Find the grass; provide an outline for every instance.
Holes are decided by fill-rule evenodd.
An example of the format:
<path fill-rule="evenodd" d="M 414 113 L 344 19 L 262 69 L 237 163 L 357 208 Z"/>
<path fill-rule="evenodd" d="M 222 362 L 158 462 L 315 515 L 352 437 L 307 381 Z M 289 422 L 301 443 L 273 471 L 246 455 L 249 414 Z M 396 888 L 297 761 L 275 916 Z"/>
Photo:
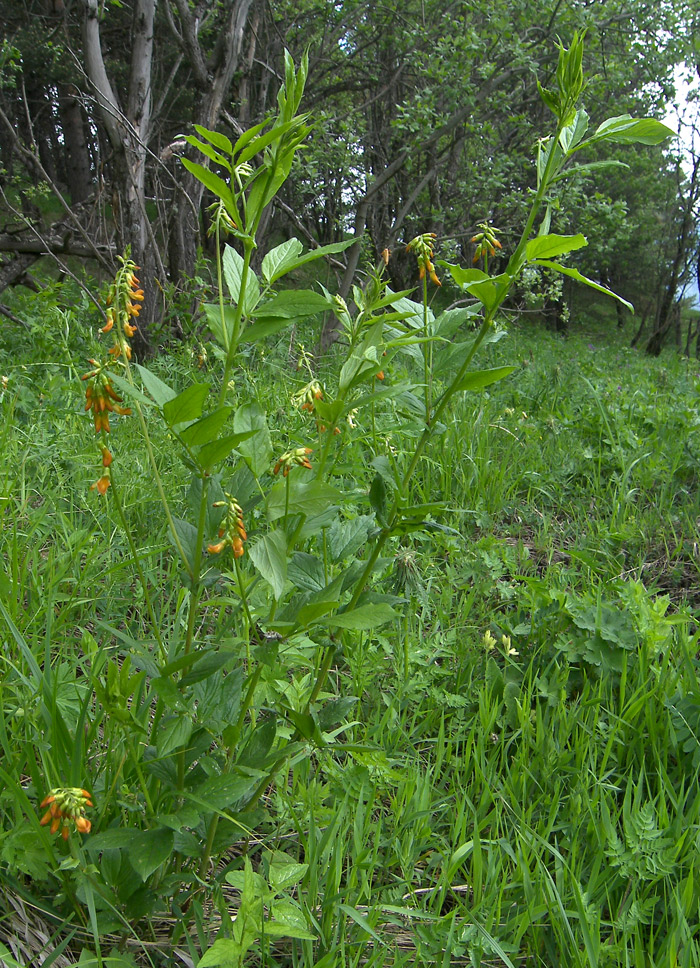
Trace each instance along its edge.
<path fill-rule="evenodd" d="M 507 339 L 487 347 L 485 366 L 520 361 L 512 377 L 456 404 L 413 486 L 415 503 L 444 502 L 438 528 L 406 534 L 388 551 L 377 589 L 391 601 L 405 601 L 400 622 L 346 636 L 320 698 L 345 704 L 321 747 L 300 742 L 248 813 L 222 817 L 214 834 L 223 858 L 185 910 L 155 863 L 156 895 L 123 889 L 136 874 L 116 845 L 85 854 L 54 840 L 37 821 L 48 775 L 81 782 L 84 758 L 99 781 L 92 837 L 112 800 L 124 825 L 142 825 L 148 811 L 136 774 L 121 775 L 145 695 L 137 645 L 150 638 L 143 596 L 114 504 L 89 491 L 95 464 L 94 433 L 82 412 L 81 359 L 92 354 L 78 314 L 68 329 L 40 323 L 45 313 L 0 343 L 3 466 L 0 472 L 2 637 L 1 710 L 0 962 L 16 964 L 193 965 L 233 965 L 231 915 L 260 910 L 288 925 L 285 939 L 264 931 L 250 943 L 248 963 L 272 966 L 502 965 L 696 968 L 699 963 L 700 709 L 696 631 L 700 447 L 698 364 L 668 353 L 655 361 L 627 349 L 617 330 L 576 324 L 567 339 L 516 321 Z M 123 509 L 155 595 L 154 606 L 167 642 L 183 634 L 186 604 L 137 421 L 120 418 L 113 430 Z M 251 355 L 234 379 L 262 399 L 274 434 L 292 428 L 279 447 L 304 443 L 305 427 L 288 401 L 300 378 L 287 365 L 287 338 Z M 373 477 L 372 431 L 393 446 L 412 432 L 410 407 L 365 422 L 336 470 L 355 514 L 370 512 L 365 496 Z M 256 689 L 261 724 L 281 697 L 291 710 L 313 680 L 317 652 L 299 637 L 265 667 Z M 204 621 L 207 640 L 231 648 L 236 605 L 215 583 L 208 590 Z M 153 436 L 165 485 L 183 516 L 188 502 L 180 464 L 168 456 L 166 432 L 154 425 Z M 161 357 L 153 369 L 176 387 L 187 385 L 195 364 L 186 346 Z M 201 835 L 191 813 L 169 819 L 185 871 Z M 260 730 L 246 753 L 250 771 L 268 754 Z M 151 790 L 165 745 L 144 762 Z M 97 714 L 101 702 L 124 717 L 122 726 Z M 198 704 L 224 702 L 199 687 Z M 191 757 L 207 762 L 206 735 Z M 122 676 L 104 692 L 109 664 Z"/>

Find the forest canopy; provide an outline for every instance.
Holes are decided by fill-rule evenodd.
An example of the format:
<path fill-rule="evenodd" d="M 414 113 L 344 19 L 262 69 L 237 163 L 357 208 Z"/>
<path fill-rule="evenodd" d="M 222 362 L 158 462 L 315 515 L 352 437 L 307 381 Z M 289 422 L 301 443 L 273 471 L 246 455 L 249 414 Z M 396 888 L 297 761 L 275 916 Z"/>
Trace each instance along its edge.
<path fill-rule="evenodd" d="M 589 112 L 593 123 L 622 114 L 662 116 L 683 73 L 692 78 L 688 122 L 697 106 L 697 11 L 693 2 L 649 4 L 640 0 L 585 2 L 391 0 L 387 3 L 264 0 L 1 0 L 0 13 L 5 29 L 0 61 L 1 196 L 0 287 L 41 285 L 32 268 L 49 252 L 59 267 L 75 256 L 92 273 L 112 274 L 125 247 L 158 285 L 147 290 L 140 336 L 148 344 L 150 324 L 163 314 L 156 292 L 188 291 L 207 243 L 209 191 L 181 162 L 202 160 L 190 137 L 197 124 L 235 138 L 274 111 L 286 49 L 297 62 L 308 49 L 309 69 L 304 105 L 313 129 L 278 200 L 257 230 L 258 257 L 291 231 L 313 247 L 355 238 L 359 243 L 333 261 L 339 293 L 347 295 L 358 267 L 379 262 L 382 251 L 394 254 L 387 271 L 396 290 L 412 282 L 411 265 L 400 243 L 427 229 L 438 234 L 442 256 L 466 259 L 477 224 L 488 219 L 513 242 L 534 186 L 533 150 L 549 111 L 538 93 L 537 77 L 546 89 L 556 67 L 556 41 L 586 31 Z M 698 156 L 683 164 L 679 149 L 667 145 L 601 155 L 601 168 L 569 180 L 555 198 L 559 230 L 566 231 L 575 220 L 590 242 L 571 262 L 635 304 L 649 350 L 657 354 L 677 315 L 677 305 L 698 265 Z M 551 302 L 558 325 L 564 326 L 576 296 L 555 286 Z M 548 286 L 540 277 L 530 287 Z"/>

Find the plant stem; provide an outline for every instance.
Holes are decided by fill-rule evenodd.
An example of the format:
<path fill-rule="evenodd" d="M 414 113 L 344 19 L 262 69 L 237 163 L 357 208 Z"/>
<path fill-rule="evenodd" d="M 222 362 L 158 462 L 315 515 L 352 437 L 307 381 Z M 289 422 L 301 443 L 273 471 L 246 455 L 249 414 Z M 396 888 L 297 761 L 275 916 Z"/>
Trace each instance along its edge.
<path fill-rule="evenodd" d="M 152 628 L 162 657 L 167 654 L 163 644 L 151 599 L 146 578 L 143 570 L 138 552 L 126 519 L 113 469 L 112 467 L 110 475 L 112 495 L 121 523 L 123 531 L 127 539 L 133 561 L 137 571 L 142 588 Z"/>

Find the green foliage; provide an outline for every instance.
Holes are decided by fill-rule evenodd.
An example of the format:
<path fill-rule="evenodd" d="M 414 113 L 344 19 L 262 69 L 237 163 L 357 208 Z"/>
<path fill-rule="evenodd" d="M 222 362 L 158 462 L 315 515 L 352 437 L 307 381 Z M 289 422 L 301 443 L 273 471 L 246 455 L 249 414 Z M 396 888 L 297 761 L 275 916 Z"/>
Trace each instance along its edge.
<path fill-rule="evenodd" d="M 78 421 L 78 388 L 57 379 L 44 395 L 27 380 L 23 422 L 14 422 L 24 371 L 12 372 L 3 388 L 2 619 L 6 635 L 0 684 L 1 878 L 7 895 L 26 897 L 50 920 L 78 930 L 89 963 L 302 964 L 431 964 L 490 958 L 581 964 L 695 962 L 698 861 L 694 834 L 700 803 L 692 767 L 697 729 L 697 679 L 687 618 L 630 576 L 644 565 L 633 532 L 686 511 L 698 472 L 691 410 L 675 407 L 678 434 L 663 434 L 677 392 L 698 393 L 680 371 L 640 390 L 635 406 L 610 389 L 611 374 L 597 359 L 562 362 L 562 346 L 537 342 L 537 360 L 519 370 L 501 358 L 503 304 L 525 266 L 578 249 L 582 236 L 533 230 L 552 183 L 576 147 L 561 147 L 577 76 L 562 48 L 562 107 L 555 133 L 542 147 L 545 159 L 530 218 L 504 273 L 450 267 L 472 305 L 440 312 L 427 305 L 434 272 L 432 234 L 413 240 L 424 291 L 417 302 L 371 275 L 350 304 L 324 290 L 273 287 L 311 259 L 296 239 L 270 250 L 257 276 L 251 264 L 258 218 L 288 174 L 306 122 L 296 114 L 306 74 L 289 62 L 277 117 L 237 141 L 200 128 L 195 143 L 232 176 L 221 183 L 193 168 L 217 195 L 217 226 L 240 246 L 226 246 L 217 273 L 225 283 L 207 309 L 214 365 L 196 375 L 188 357 L 135 367 L 120 334 L 109 373 L 136 413 L 113 418 L 114 464 Z M 309 332 L 326 308 L 337 314 L 345 343 L 324 371 L 302 350 L 303 377 L 285 370 L 286 326 Z M 55 841 L 35 808 L 49 790 L 68 785 L 92 792 L 91 829 Z M 85 463 L 100 456 L 105 493 L 85 495 Z"/>

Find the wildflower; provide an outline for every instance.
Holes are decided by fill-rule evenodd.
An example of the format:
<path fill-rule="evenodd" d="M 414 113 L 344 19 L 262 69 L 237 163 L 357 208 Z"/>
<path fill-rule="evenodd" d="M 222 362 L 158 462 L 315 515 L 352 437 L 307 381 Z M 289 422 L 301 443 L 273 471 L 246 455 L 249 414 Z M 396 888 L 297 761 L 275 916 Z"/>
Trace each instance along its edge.
<path fill-rule="evenodd" d="M 292 402 L 297 406 L 301 405 L 302 410 L 310 412 L 314 411 L 316 401 L 323 400 L 324 396 L 321 384 L 317 380 L 312 380 L 292 396 Z"/>
<path fill-rule="evenodd" d="M 519 656 L 519 651 L 511 647 L 511 639 L 509 636 L 503 635 L 501 641 L 502 645 L 507 656 L 512 657 Z"/>
<path fill-rule="evenodd" d="M 215 501 L 213 507 L 226 507 L 226 514 L 218 532 L 219 541 L 208 545 L 207 549 L 210 554 L 217 554 L 221 552 L 227 547 L 231 547 L 235 558 L 240 558 L 244 553 L 244 547 L 243 542 L 248 539 L 244 523 L 242 508 L 230 494 L 226 494 L 226 501 Z"/>
<path fill-rule="evenodd" d="M 49 794 L 40 805 L 42 809 L 48 807 L 40 822 L 42 826 L 50 825 L 50 832 L 54 834 L 61 830 L 61 835 L 64 840 L 68 839 L 70 832 L 70 826 L 72 822 L 79 833 L 86 834 L 91 831 L 91 821 L 83 814 L 86 808 L 93 807 L 92 796 L 87 790 L 80 788 L 56 788 L 51 790 Z"/>
<path fill-rule="evenodd" d="M 90 490 L 97 489 L 100 495 L 104 496 L 104 495 L 111 484 L 110 478 L 108 474 L 103 474 L 97 481 L 90 485 Z"/>
<path fill-rule="evenodd" d="M 484 634 L 483 639 L 483 645 L 487 652 L 489 652 L 493 650 L 496 644 L 496 639 L 488 629 Z"/>
<path fill-rule="evenodd" d="M 385 375 L 383 370 L 380 370 L 376 375 L 376 379 L 382 381 L 385 379 Z"/>
<path fill-rule="evenodd" d="M 121 406 L 123 401 L 113 388 L 108 375 L 102 367 L 83 375 L 82 380 L 87 381 L 85 411 L 92 410 L 96 433 L 110 433 L 109 413 L 113 412 L 123 415 L 131 415 L 131 408 Z"/>
<path fill-rule="evenodd" d="M 307 456 L 312 452 L 312 448 L 304 447 L 300 447 L 286 452 L 278 459 L 272 472 L 276 475 L 282 469 L 283 476 L 287 477 L 291 466 L 296 465 L 311 469 L 312 466 Z"/>
<path fill-rule="evenodd" d="M 434 265 L 432 261 L 434 252 L 434 242 L 437 237 L 435 233 L 424 233 L 411 240 L 406 246 L 406 251 L 414 253 L 417 260 L 419 271 L 419 279 L 422 281 L 427 273 L 434 284 L 441 287 L 441 282 L 437 276 Z"/>
<path fill-rule="evenodd" d="M 493 257 L 496 253 L 496 249 L 502 249 L 502 245 L 496 236 L 500 231 L 487 222 L 482 222 L 478 227 L 481 231 L 471 238 L 470 242 L 478 244 L 473 259 L 473 263 L 478 262 L 482 257 L 486 261 L 488 255 Z"/>

